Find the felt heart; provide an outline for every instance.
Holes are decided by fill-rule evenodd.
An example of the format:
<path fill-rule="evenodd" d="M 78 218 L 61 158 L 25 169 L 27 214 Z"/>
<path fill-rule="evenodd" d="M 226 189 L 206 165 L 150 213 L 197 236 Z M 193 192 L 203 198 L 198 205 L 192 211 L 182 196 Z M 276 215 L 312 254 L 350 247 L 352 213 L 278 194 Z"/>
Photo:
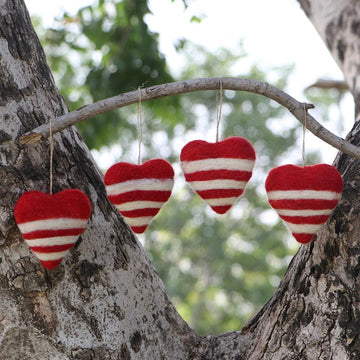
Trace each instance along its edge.
<path fill-rule="evenodd" d="M 214 143 L 198 140 L 192 141 L 185 145 L 180 154 L 181 166 L 186 180 L 192 187 L 208 204 L 216 213 L 223 214 L 228 211 L 240 195 L 242 195 L 245 187 L 251 176 L 255 162 L 256 156 L 254 148 L 245 138 L 239 137 L 231 137 L 224 140 Z"/>
<path fill-rule="evenodd" d="M 162 159 L 153 159 L 139 165 L 123 162 L 118 163 L 109 168 L 105 175 L 104 180 L 106 186 L 106 190 L 109 200 L 114 204 L 135 233 L 143 233 L 160 210 L 163 205 L 169 198 L 171 194 L 174 182 L 174 172 L 172 166 L 166 161 Z"/>
<path fill-rule="evenodd" d="M 340 173 L 333 166 L 325 164 L 319 164 L 315 165 L 302 167 L 293 165 L 286 165 L 275 168 L 270 171 L 265 182 L 265 186 L 270 205 L 276 210 L 280 217 L 298 242 L 305 244 L 311 241 L 316 233 L 326 221 L 337 204 L 341 195 L 343 183 Z"/>
<path fill-rule="evenodd" d="M 24 193 L 17 202 L 14 209 L 14 216 L 23 237 L 30 248 L 39 259 L 42 265 L 48 269 L 54 269 L 59 265 L 65 255 L 74 245 L 81 233 L 82 233 L 91 214 L 91 206 L 89 200 L 86 195 L 77 189 L 68 189 L 52 195 L 37 191 L 32 191 Z"/>

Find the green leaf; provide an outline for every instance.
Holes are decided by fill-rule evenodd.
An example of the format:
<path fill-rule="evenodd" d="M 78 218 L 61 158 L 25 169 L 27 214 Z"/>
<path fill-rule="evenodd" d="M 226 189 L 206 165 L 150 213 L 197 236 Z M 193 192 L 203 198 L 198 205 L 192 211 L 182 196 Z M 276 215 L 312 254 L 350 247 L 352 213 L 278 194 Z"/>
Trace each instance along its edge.
<path fill-rule="evenodd" d="M 199 16 L 193 15 L 190 20 L 191 23 L 201 23 L 201 22 L 205 17 L 203 16 Z"/>

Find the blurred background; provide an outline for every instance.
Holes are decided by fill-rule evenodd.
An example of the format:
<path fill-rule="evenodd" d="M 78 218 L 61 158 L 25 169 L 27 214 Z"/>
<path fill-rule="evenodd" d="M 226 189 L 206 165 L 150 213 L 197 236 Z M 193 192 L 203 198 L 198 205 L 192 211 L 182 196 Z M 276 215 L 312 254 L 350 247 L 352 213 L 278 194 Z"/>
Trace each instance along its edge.
<path fill-rule="evenodd" d="M 342 75 L 315 30 L 301 10 L 296 0 L 255 1 L 233 0 L 80 0 L 25 0 L 57 84 L 71 111 L 93 102 L 125 92 L 162 83 L 200 77 L 231 76 L 266 81 L 286 91 L 298 100 L 314 103 L 317 107 L 310 112 L 321 123 L 339 136 L 344 136 L 351 128 L 354 116 L 354 106 L 343 82 Z M 216 91 L 199 92 L 150 101 L 142 104 L 143 130 L 142 160 L 160 157 L 172 163 L 177 176 L 173 194 L 145 233 L 139 237 L 161 277 L 178 311 L 199 334 L 216 334 L 231 330 L 239 330 L 248 318 L 270 298 L 299 246 L 282 224 L 267 202 L 263 183 L 270 168 L 288 163 L 302 164 L 302 127 L 286 110 L 267 98 L 249 93 L 224 90 L 220 132 L 222 139 L 231 136 L 243 136 L 253 144 L 257 152 L 257 163 L 245 194 L 226 215 L 217 215 L 185 184 L 179 165 L 179 155 L 182 147 L 191 140 L 200 139 L 214 143 L 216 131 Z M 132 105 L 83 122 L 78 126 L 102 171 L 119 161 L 137 162 L 137 105 Z M 337 151 L 306 132 L 306 164 L 321 162 L 331 163 Z"/>

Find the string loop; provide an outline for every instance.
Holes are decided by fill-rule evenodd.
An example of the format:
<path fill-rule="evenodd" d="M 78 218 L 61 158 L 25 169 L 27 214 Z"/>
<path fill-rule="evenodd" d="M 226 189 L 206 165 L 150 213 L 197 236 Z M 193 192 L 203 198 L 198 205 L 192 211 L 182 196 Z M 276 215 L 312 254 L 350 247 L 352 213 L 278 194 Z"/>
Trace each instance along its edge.
<path fill-rule="evenodd" d="M 307 112 L 306 105 L 307 104 L 303 103 L 304 115 L 303 131 L 303 135 L 302 152 L 302 158 L 303 166 L 304 168 L 306 164 L 305 149 L 305 137 L 307 126 Z"/>
<path fill-rule="evenodd" d="M 49 192 L 51 196 L 53 193 L 53 157 L 54 145 L 54 141 L 52 129 L 52 120 L 50 117 L 49 124 L 49 132 L 50 158 L 49 163 L 50 161 L 49 168 L 49 182 L 50 180 L 49 188 Z"/>
<path fill-rule="evenodd" d="M 138 87 L 139 99 L 138 103 L 137 118 L 137 122 L 138 142 L 138 165 L 142 164 L 141 163 L 141 149 L 143 134 L 143 129 L 142 125 L 143 122 L 141 104 L 141 89 L 142 88 Z"/>
<path fill-rule="evenodd" d="M 216 135 L 216 142 L 220 141 L 219 140 L 219 129 L 222 113 L 223 92 L 222 85 L 222 80 L 220 80 L 219 83 L 220 84 L 219 91 L 219 95 L 218 97 L 218 92 L 216 92 L 216 110 L 217 116 Z"/>

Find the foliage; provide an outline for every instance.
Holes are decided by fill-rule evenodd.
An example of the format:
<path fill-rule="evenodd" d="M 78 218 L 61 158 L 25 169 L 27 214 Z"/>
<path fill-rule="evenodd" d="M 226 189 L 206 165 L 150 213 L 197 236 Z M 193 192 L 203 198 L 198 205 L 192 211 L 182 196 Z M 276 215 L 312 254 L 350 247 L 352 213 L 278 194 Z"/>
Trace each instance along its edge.
<path fill-rule="evenodd" d="M 305 90 L 305 95 L 311 103 L 317 105 L 313 111 L 315 117 L 327 122 L 327 126 L 340 136 L 346 136 L 347 131 L 344 130 L 347 128 L 346 118 L 346 114 L 348 114 L 348 110 L 347 103 L 342 104 L 344 100 L 349 97 L 349 90 L 342 88 L 337 88 L 335 84 L 333 87 L 328 88 L 324 88 L 313 86 Z M 352 119 L 351 117 L 349 126 L 350 125 L 351 127 Z"/>
<path fill-rule="evenodd" d="M 327 89 L 318 88 L 314 87 L 306 90 L 306 95 L 310 102 L 314 103 L 322 115 L 322 120 L 327 121 L 331 120 L 329 117 L 330 113 L 330 107 L 333 106 L 339 111 L 339 104 L 345 92 L 345 91 L 333 88 Z"/>
<path fill-rule="evenodd" d="M 55 75 L 56 81 L 69 107 L 73 110 L 89 103 L 135 89 L 140 86 L 150 86 L 155 84 L 174 81 L 167 68 L 165 58 L 158 50 L 158 35 L 149 31 L 147 25 L 144 21 L 144 17 L 149 11 L 146 0 L 99 0 L 92 6 L 83 7 L 74 17 L 65 13 L 62 18 L 58 19 L 54 27 L 40 32 L 41 40 L 46 52 L 49 64 Z M 104 114 L 79 125 L 81 131 L 89 148 L 99 148 L 104 145 L 108 145 L 120 140 L 123 147 L 127 149 L 136 136 L 136 127 L 133 121 L 129 121 L 131 110 L 123 109 Z M 175 123 L 182 115 L 179 105 L 179 101 L 177 97 L 160 100 L 144 106 L 150 118 L 160 118 L 163 125 L 171 135 Z M 151 121 L 147 127 L 152 130 Z"/>

